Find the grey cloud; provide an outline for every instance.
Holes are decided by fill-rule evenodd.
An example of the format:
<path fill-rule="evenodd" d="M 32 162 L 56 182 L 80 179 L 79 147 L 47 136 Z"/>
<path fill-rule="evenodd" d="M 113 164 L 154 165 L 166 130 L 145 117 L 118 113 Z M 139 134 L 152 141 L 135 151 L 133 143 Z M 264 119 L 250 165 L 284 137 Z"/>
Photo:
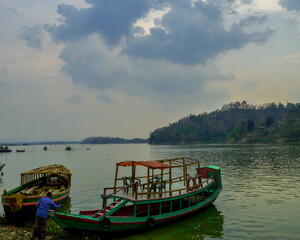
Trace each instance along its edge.
<path fill-rule="evenodd" d="M 261 32 L 255 31 L 250 32 L 245 31 L 245 27 L 260 25 L 265 21 L 265 17 L 250 16 L 239 23 L 235 24 L 228 31 L 224 25 L 224 16 L 223 12 L 228 12 L 233 11 L 234 1 L 230 0 L 219 1 L 213 0 L 207 0 L 206 2 L 196 1 L 193 6 L 190 1 L 173 0 L 171 1 L 130 0 L 126 1 L 116 0 L 105 1 L 101 0 L 89 0 L 91 7 L 83 9 L 78 9 L 70 5 L 58 5 L 58 13 L 62 16 L 60 25 L 45 25 L 45 29 L 50 32 L 55 41 L 76 41 L 91 35 L 96 34 L 102 37 L 108 46 L 113 47 L 117 45 L 123 37 L 126 44 L 122 52 L 136 58 L 153 59 L 161 59 L 175 63 L 190 65 L 194 65 L 198 63 L 204 63 L 221 53 L 229 50 L 241 48 L 247 44 L 254 42 L 263 43 L 272 35 L 273 31 L 268 28 Z M 155 27 L 150 30 L 151 35 L 139 36 L 133 33 L 141 32 L 141 28 L 133 29 L 133 25 L 137 19 L 144 17 L 147 12 L 151 9 L 158 9 L 162 8 L 163 4 L 168 4 L 171 9 L 162 19 L 160 25 L 164 28 Z"/>
<path fill-rule="evenodd" d="M 300 9 L 300 1 L 298 0 L 280 0 L 279 3 L 282 7 L 286 8 L 288 11 L 292 11 L 294 10 L 299 11 Z"/>
<path fill-rule="evenodd" d="M 125 1 L 119 0 L 111 0 L 107 1 L 99 0 L 90 0 L 86 1 L 92 6 L 90 8 L 78 9 L 70 5 L 63 4 L 58 6 L 57 12 L 62 16 L 62 24 L 58 25 L 45 25 L 45 29 L 51 33 L 53 38 L 56 42 L 63 41 L 72 41 L 80 39 L 82 37 L 96 33 L 102 36 L 105 40 L 107 45 L 111 45 L 112 46 L 118 44 L 123 35 L 128 35 L 131 31 L 132 24 L 138 19 L 145 15 L 149 11 L 150 7 L 147 0 L 129 0 Z"/>
<path fill-rule="evenodd" d="M 196 8 L 186 4 L 173 4 L 171 9 L 162 19 L 161 24 L 166 30 L 159 28 L 152 28 L 149 35 L 136 37 L 136 35 L 126 39 L 127 45 L 123 52 L 138 58 L 163 59 L 175 63 L 179 63 L 189 65 L 200 63 L 204 64 L 208 60 L 213 58 L 220 53 L 230 50 L 241 48 L 247 44 L 253 42 L 263 43 L 273 34 L 273 30 L 267 29 L 261 32 L 256 31 L 252 32 L 245 31 L 246 27 L 254 26 L 257 24 L 261 24 L 266 20 L 265 16 L 259 17 L 255 16 L 251 16 L 242 20 L 238 23 L 233 25 L 229 30 L 225 30 L 221 8 L 215 5 L 210 5 L 201 1 L 195 3 Z"/>
<path fill-rule="evenodd" d="M 109 104 L 116 104 L 116 102 L 112 100 L 110 96 L 106 94 L 99 94 L 97 97 L 98 100 Z"/>
<path fill-rule="evenodd" d="M 68 103 L 75 104 L 79 104 L 83 102 L 83 98 L 77 94 L 73 93 L 71 97 L 67 98 L 66 101 Z"/>
<path fill-rule="evenodd" d="M 42 26 L 40 25 L 36 25 L 32 27 L 23 26 L 19 35 L 20 38 L 25 40 L 27 45 L 31 47 L 41 49 L 41 42 Z"/>
<path fill-rule="evenodd" d="M 131 58 L 125 55 L 121 54 L 121 50 L 106 48 L 101 43 L 101 39 L 94 35 L 92 38 L 75 42 L 68 44 L 62 52 L 60 58 L 66 63 L 63 67 L 63 72 L 71 76 L 74 82 L 91 89 L 98 89 L 102 92 L 112 89 L 118 89 L 123 91 L 130 95 L 138 95 L 143 96 L 145 92 L 163 94 L 189 94 L 198 91 L 204 83 L 208 81 L 227 80 L 229 76 L 224 76 L 218 73 L 213 69 L 209 69 L 207 65 L 206 68 L 199 66 L 197 68 L 161 61 L 138 59 Z M 110 100 L 104 98 L 99 100 Z"/>

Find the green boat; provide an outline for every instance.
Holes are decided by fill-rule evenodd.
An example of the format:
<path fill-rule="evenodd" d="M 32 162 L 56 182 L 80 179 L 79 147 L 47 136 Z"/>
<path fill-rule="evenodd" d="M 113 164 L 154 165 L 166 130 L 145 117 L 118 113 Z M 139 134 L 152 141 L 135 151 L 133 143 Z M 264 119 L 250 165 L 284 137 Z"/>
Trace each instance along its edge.
<path fill-rule="evenodd" d="M 128 231 L 132 231 L 144 228 L 152 228 L 157 225 L 197 212 L 211 205 L 216 199 L 222 189 L 221 176 L 221 171 L 219 167 L 214 166 L 200 167 L 200 162 L 196 160 L 187 158 L 178 158 L 174 159 L 170 159 L 150 161 L 130 161 L 120 162 L 116 164 L 116 170 L 114 182 L 114 186 L 109 188 L 104 188 L 104 192 L 101 196 L 103 203 L 101 209 L 80 211 L 80 214 L 70 214 L 54 212 L 50 215 L 53 220 L 66 231 L 89 231 L 103 233 L 122 233 Z M 118 176 L 120 167 L 131 167 L 124 170 L 129 175 L 120 177 Z M 191 174 L 192 167 L 194 171 Z"/>
<path fill-rule="evenodd" d="M 71 186 L 71 173 L 69 169 L 62 165 L 58 165 L 54 164 L 54 165 L 45 166 L 22 173 L 21 174 L 21 185 L 9 191 L 4 190 L 2 197 L 1 195 L 2 201 L 1 202 L 3 206 L 5 214 L 7 220 L 11 222 L 23 222 L 27 220 L 31 220 L 35 218 L 36 212 L 36 206 L 38 202 L 42 197 L 46 197 L 47 192 L 53 192 L 52 200 L 57 204 L 64 203 L 68 196 L 70 192 Z"/>

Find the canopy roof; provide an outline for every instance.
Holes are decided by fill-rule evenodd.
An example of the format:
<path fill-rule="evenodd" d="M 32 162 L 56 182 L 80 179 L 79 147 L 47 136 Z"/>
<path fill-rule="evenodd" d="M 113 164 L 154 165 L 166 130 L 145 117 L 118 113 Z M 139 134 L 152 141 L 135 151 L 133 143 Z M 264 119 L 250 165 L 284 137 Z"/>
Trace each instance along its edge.
<path fill-rule="evenodd" d="M 61 165 L 54 164 L 54 165 L 43 166 L 43 167 L 38 168 L 25 172 L 21 173 L 21 175 L 38 174 L 64 174 L 72 176 L 71 175 L 71 171 L 67 168 L 65 166 Z"/>
<path fill-rule="evenodd" d="M 166 169 L 171 167 L 170 165 L 157 161 L 127 161 L 123 162 L 117 163 L 118 166 L 131 166 L 135 165 L 136 166 L 138 165 L 147 167 L 153 169 Z"/>

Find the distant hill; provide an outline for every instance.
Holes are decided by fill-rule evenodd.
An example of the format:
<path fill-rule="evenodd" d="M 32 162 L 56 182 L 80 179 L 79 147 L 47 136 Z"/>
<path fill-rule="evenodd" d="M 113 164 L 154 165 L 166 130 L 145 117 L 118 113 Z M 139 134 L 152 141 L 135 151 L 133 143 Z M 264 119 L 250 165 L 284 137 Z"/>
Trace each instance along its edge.
<path fill-rule="evenodd" d="M 119 138 L 107 137 L 89 137 L 79 142 L 82 144 L 120 144 L 137 143 L 147 143 L 150 141 L 147 139 L 142 139 L 138 138 L 130 139 Z"/>
<path fill-rule="evenodd" d="M 149 144 L 174 144 L 197 143 L 215 143 L 236 142 L 240 141 L 239 131 L 238 126 L 243 126 L 248 132 L 265 127 L 267 119 L 272 119 L 273 123 L 276 123 L 285 118 L 291 112 L 297 112 L 299 108 L 300 104 L 287 103 L 286 105 L 280 104 L 270 103 L 259 105 L 248 104 L 246 101 L 241 102 L 236 102 L 224 105 L 221 109 L 208 113 L 205 112 L 196 116 L 192 114 L 179 120 L 175 123 L 171 123 L 167 126 L 157 129 L 150 133 Z"/>

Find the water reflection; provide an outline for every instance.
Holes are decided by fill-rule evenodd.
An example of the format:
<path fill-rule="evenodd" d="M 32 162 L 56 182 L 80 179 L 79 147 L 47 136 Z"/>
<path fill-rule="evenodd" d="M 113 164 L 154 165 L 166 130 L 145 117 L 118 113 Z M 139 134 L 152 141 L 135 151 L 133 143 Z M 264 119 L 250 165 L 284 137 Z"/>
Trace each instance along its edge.
<path fill-rule="evenodd" d="M 72 213 L 78 214 L 80 210 L 97 209 L 102 206 L 101 195 L 104 187 L 112 186 L 115 172 L 115 163 L 126 160 L 148 160 L 181 157 L 189 157 L 201 160 L 201 166 L 214 165 L 221 167 L 223 187 L 222 191 L 212 207 L 193 216 L 156 228 L 152 231 L 134 234 L 119 239 L 227 239 L 243 239 L 248 240 L 257 239 L 299 239 L 300 233 L 299 223 L 300 219 L 300 145 L 264 145 L 260 144 L 252 145 L 229 145 L 223 144 L 167 146 L 155 146 L 144 144 L 121 145 L 94 145 L 90 151 L 86 151 L 86 146 L 78 145 L 71 146 L 74 151 L 66 152 L 64 146 L 49 146 L 49 151 L 43 151 L 43 146 L 26 146 L 25 154 L 17 154 L 14 150 L 11 154 L 0 155 L 0 162 L 5 163 L 4 175 L 0 181 L 0 193 L 5 189 L 12 189 L 20 184 L 20 173 L 41 166 L 52 164 L 63 164 L 72 171 L 72 186 L 71 190 L 72 204 L 67 212 L 71 209 Z M 0 215 L 4 208 L 0 207 Z"/>
<path fill-rule="evenodd" d="M 213 204 L 211 206 L 196 214 L 182 218 L 172 222 L 169 222 L 150 231 L 143 231 L 139 233 L 135 233 L 130 235 L 126 235 L 126 239 L 131 239 L 135 240 L 146 239 L 160 240 L 165 239 L 193 239 L 200 240 L 214 238 L 222 238 L 223 233 L 223 229 L 224 217 L 220 211 Z M 121 238 L 113 238 L 116 240 L 120 240 L 125 238 L 123 237 Z"/>

